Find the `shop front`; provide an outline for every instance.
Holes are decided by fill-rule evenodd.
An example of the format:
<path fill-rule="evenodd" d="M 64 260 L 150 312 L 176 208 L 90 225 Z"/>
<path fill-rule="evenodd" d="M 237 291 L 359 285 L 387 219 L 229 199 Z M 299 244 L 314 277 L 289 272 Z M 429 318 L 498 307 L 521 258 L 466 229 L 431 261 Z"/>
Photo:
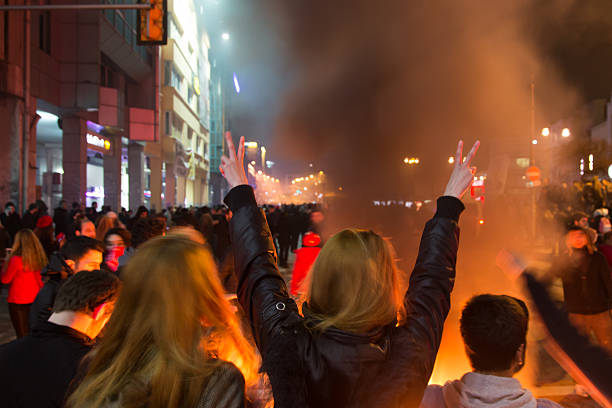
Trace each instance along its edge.
<path fill-rule="evenodd" d="M 100 208 L 105 201 L 105 157 L 113 157 L 114 151 L 113 140 L 109 137 L 103 135 L 95 131 L 95 124 L 88 122 L 86 135 L 87 153 L 86 178 L 86 206 L 90 207 L 93 202 L 97 202 Z"/>

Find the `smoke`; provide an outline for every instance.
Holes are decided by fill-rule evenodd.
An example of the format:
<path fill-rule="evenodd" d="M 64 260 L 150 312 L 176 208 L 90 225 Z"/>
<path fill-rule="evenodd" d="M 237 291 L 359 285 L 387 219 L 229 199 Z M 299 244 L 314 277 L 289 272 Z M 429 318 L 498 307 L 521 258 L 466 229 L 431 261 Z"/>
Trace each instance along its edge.
<path fill-rule="evenodd" d="M 432 200 L 441 194 L 451 169 L 446 159 L 453 155 L 458 139 L 463 139 L 467 148 L 478 138 L 483 144 L 474 164 L 487 173 L 491 191 L 503 186 L 516 157 L 528 157 L 532 135 L 530 122 L 531 82 L 535 80 L 536 130 L 551 123 L 593 97 L 608 96 L 612 85 L 610 47 L 612 40 L 609 17 L 610 5 L 603 1 L 579 2 L 574 0 L 506 1 L 400 1 L 373 2 L 369 0 L 292 2 L 270 0 L 266 2 L 266 17 L 282 40 L 287 72 L 272 147 L 273 153 L 287 161 L 315 162 L 331 178 L 333 187 L 342 186 L 344 198 L 340 210 L 327 215 L 334 231 L 340 226 L 377 226 L 377 231 L 392 237 L 405 269 L 414 264 L 417 246 L 415 231 L 421 230 L 426 217 L 399 216 L 397 212 L 367 211 L 370 200 Z M 457 377 L 469 369 L 458 330 L 459 309 L 475 293 L 521 293 L 493 267 L 494 253 L 506 244 L 529 247 L 528 199 L 529 195 L 489 200 L 485 209 L 486 226 L 479 230 L 474 221 L 483 215 L 470 207 L 462 221 L 462 246 L 452 307 L 434 375 L 438 382 Z M 420 157 L 420 166 L 407 166 L 402 163 L 404 157 Z M 414 222 L 402 231 L 403 217 Z M 432 215 L 433 204 L 423 210 Z"/>
<path fill-rule="evenodd" d="M 320 163 L 349 194 L 358 193 L 360 197 L 392 198 L 390 191 L 406 197 L 439 194 L 448 171 L 447 158 L 453 154 L 458 139 L 464 138 L 467 146 L 480 138 L 486 147 L 475 163 L 486 170 L 490 156 L 499 151 L 527 156 L 530 138 L 529 128 L 530 84 L 532 76 L 542 82 L 548 111 L 557 112 L 577 104 L 578 96 L 561 78 L 554 65 L 538 52 L 530 27 L 529 1 L 498 2 L 478 1 L 459 2 L 453 1 L 425 2 L 390 1 L 380 4 L 365 0 L 348 2 L 273 2 L 280 25 L 280 36 L 290 39 L 289 58 L 295 81 L 283 98 L 284 108 L 278 116 L 275 149 L 292 158 L 306 159 Z M 401 161 L 406 156 L 421 157 L 421 166 L 409 170 Z"/>

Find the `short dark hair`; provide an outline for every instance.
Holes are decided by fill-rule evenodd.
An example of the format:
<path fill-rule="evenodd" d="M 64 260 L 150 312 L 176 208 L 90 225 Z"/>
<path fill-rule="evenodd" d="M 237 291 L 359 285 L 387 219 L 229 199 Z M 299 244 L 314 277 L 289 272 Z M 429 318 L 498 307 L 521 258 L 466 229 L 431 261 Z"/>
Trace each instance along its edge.
<path fill-rule="evenodd" d="M 88 313 L 93 312 L 97 307 L 106 302 L 116 301 L 121 287 L 121 281 L 114 274 L 104 271 L 95 271 L 78 273 L 72 276 L 65 281 L 59 290 L 54 303 L 53 312 L 70 311 Z"/>
<path fill-rule="evenodd" d="M 95 239 L 89 237 L 83 236 L 78 236 L 66 242 L 66 244 L 62 247 L 61 252 L 65 259 L 71 260 L 76 263 L 80 259 L 88 252 L 91 250 L 98 251 L 102 253 L 104 252 L 104 248 L 103 244 L 99 241 Z"/>
<path fill-rule="evenodd" d="M 131 245 L 131 233 L 127 230 L 123 228 L 110 228 L 106 233 L 104 237 L 104 243 L 106 243 L 107 238 L 112 235 L 117 235 L 121 237 L 124 242 L 126 247 L 130 247 Z"/>
<path fill-rule="evenodd" d="M 526 342 L 529 314 L 527 307 L 522 300 L 506 295 L 483 294 L 472 297 L 467 303 L 462 312 L 460 323 L 461 334 L 464 340 L 466 352 L 473 368 L 479 371 L 497 371 L 509 369 L 520 346 Z"/>

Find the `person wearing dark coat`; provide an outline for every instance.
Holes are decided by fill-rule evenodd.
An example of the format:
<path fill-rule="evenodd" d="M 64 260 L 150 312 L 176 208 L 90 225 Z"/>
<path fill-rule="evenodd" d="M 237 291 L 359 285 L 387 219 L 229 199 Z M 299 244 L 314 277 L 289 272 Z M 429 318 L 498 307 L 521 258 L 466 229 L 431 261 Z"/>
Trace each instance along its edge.
<path fill-rule="evenodd" d="M 278 221 L 278 228 L 279 256 L 279 267 L 288 267 L 288 261 L 289 251 L 291 244 L 291 225 L 290 216 L 287 208 L 283 209 Z"/>
<path fill-rule="evenodd" d="M 454 283 L 459 234 L 458 219 L 465 207 L 458 198 L 463 195 L 473 180 L 473 173 L 469 164 L 478 146 L 478 142 L 462 162 L 462 142 L 458 147 L 455 167 L 444 196 L 438 199 L 437 213 L 425 226 L 416 264 L 411 276 L 409 287 L 403 298 L 405 312 L 400 322 L 396 321 L 397 313 L 389 314 L 389 320 L 366 331 L 341 329 L 333 325 L 321 328 L 325 318 L 316 303 L 303 304 L 302 315 L 289 295 L 279 270 L 270 232 L 264 214 L 257 206 L 253 190 L 249 185 L 240 158 L 244 149 L 243 137 L 236 155 L 230 134 L 226 136 L 231 158 L 222 157 L 222 171 L 231 188 L 225 199 L 233 214 L 230 224 L 230 235 L 234 247 L 235 267 L 238 283 L 238 299 L 248 318 L 263 361 L 262 370 L 268 374 L 273 391 L 276 407 L 418 407 L 432 372 L 445 320 L 450 308 L 450 296 Z M 371 231 L 347 230 L 337 233 L 350 237 L 345 240 L 359 252 L 359 259 L 369 259 L 373 245 L 382 245 L 382 239 Z M 380 291 L 371 298 L 383 303 L 388 293 Z M 334 302 L 333 298 L 323 296 L 320 300 Z M 338 294 L 340 289 L 329 287 Z M 319 257 L 326 251 L 324 246 Z M 371 312 L 378 316 L 379 310 Z"/>
<path fill-rule="evenodd" d="M 32 329 L 39 323 L 46 321 L 52 313 L 52 309 L 57 293 L 67 278 L 71 275 L 85 271 L 90 271 L 99 270 L 103 259 L 104 248 L 102 243 L 89 237 L 81 236 L 68 241 L 61 250 L 53 253 L 49 260 L 48 264 L 41 273 L 47 281 L 38 293 L 30 309 L 30 313 L 29 322 Z"/>
<path fill-rule="evenodd" d="M 39 207 L 35 203 L 29 204 L 28 210 L 24 214 L 22 218 L 21 223 L 22 228 L 28 228 L 34 230 L 37 221 L 39 216 Z"/>
<path fill-rule="evenodd" d="M 56 236 L 62 233 L 67 236 L 69 231 L 70 220 L 69 213 L 67 207 L 67 203 L 65 200 L 61 200 L 59 206 L 54 210 L 53 221 L 55 225 L 55 234 Z"/>
<path fill-rule="evenodd" d="M 96 271 L 91 273 L 76 275 L 69 279 L 59 291 L 53 311 L 48 321 L 42 322 L 35 327 L 30 335 L 7 344 L 0 346 L 0 395 L 2 395 L 2 408 L 18 408 L 61 407 L 70 384 L 82 359 L 92 348 L 96 338 L 110 316 L 120 289 L 120 282 L 115 276 L 107 272 Z"/>
<path fill-rule="evenodd" d="M 7 231 L 11 237 L 11 241 L 15 237 L 16 233 L 21 229 L 21 222 L 20 217 L 16 210 L 15 204 L 11 202 L 7 202 L 5 206 L 4 212 L 0 216 L 0 221 Z"/>
<path fill-rule="evenodd" d="M 552 270 L 562 279 L 563 285 L 565 306 L 573 323 L 580 328 L 587 335 L 593 334 L 601 346 L 612 352 L 612 317 L 610 313 L 612 306 L 612 279 L 606 258 L 594 248 L 587 231 L 578 226 L 572 226 L 567 233 L 566 240 L 568 253 L 555 261 Z"/>
<path fill-rule="evenodd" d="M 549 344 L 547 348 L 554 359 L 577 381 L 585 387 L 591 397 L 602 407 L 612 407 L 612 377 L 609 373 L 612 369 L 612 357 L 607 350 L 594 344 L 576 327 L 572 324 L 566 311 L 558 308 L 548 292 L 546 285 L 536 278 L 536 271 L 527 267 L 523 260 L 507 251 L 503 250 L 498 254 L 496 262 L 510 280 L 517 280 L 524 288 L 528 294 L 550 337 L 548 340 Z"/>

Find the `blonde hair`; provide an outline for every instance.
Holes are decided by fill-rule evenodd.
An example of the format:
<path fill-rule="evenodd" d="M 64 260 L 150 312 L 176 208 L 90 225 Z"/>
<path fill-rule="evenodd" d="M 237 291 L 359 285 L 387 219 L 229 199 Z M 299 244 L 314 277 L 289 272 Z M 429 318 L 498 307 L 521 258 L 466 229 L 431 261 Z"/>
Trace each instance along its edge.
<path fill-rule="evenodd" d="M 48 260 L 45 251 L 36 235 L 31 229 L 23 229 L 17 232 L 11 251 L 10 257 L 14 256 L 21 256 L 24 269 L 31 271 L 39 271 L 47 264 Z M 5 269 L 10 262 L 10 258 L 5 263 Z"/>
<path fill-rule="evenodd" d="M 224 295 L 214 262 L 208 250 L 186 238 L 171 236 L 154 238 L 141 246 L 123 272 L 124 286 L 100 344 L 91 354 L 86 376 L 68 400 L 68 406 L 97 408 L 114 399 L 119 399 L 124 407 L 191 407 L 196 406 L 208 378 L 221 359 L 235 364 L 242 372 L 248 385 L 258 381 L 259 360 L 253 349 L 240 332 L 238 321 Z"/>
<path fill-rule="evenodd" d="M 308 305 L 309 310 L 319 322 L 315 327 L 322 330 L 332 326 L 344 330 L 358 333 L 362 333 L 390 324 L 403 313 L 403 285 L 394 261 L 394 252 L 389 242 L 372 231 L 352 229 L 346 229 L 332 236 L 320 252 L 306 280 L 304 300 Z"/>
<path fill-rule="evenodd" d="M 96 221 L 96 240 L 103 242 L 107 232 L 111 229 L 119 226 L 117 218 L 110 217 L 106 215 L 101 215 Z"/>

